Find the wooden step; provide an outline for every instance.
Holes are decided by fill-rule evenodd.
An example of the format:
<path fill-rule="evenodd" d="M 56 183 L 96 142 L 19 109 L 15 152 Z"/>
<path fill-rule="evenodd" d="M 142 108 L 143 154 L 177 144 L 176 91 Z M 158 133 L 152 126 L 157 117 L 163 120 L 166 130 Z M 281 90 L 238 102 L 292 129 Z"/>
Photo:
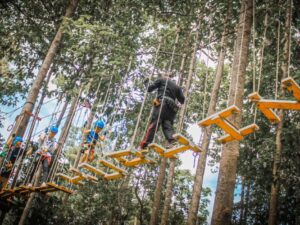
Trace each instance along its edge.
<path fill-rule="evenodd" d="M 190 149 L 190 146 L 182 145 L 183 146 L 176 147 L 166 151 L 164 154 L 164 157 L 168 158 L 175 157 L 173 156 L 179 153 L 184 152 Z"/>
<path fill-rule="evenodd" d="M 208 117 L 202 120 L 198 123 L 199 126 L 203 126 L 205 127 L 210 125 L 214 123 L 213 121 L 213 117 L 214 118 L 217 116 L 223 119 L 228 117 L 234 114 L 238 113 L 242 112 L 241 111 L 237 106 L 233 105 L 229 107 Z"/>
<path fill-rule="evenodd" d="M 105 177 L 106 173 L 103 171 L 95 167 L 94 167 L 87 163 L 82 163 L 77 167 L 82 168 L 83 168 L 99 176 L 104 177 Z"/>
<path fill-rule="evenodd" d="M 107 174 L 104 178 L 107 180 L 114 180 L 119 179 L 124 177 L 125 176 L 121 173 L 115 172 L 117 173 Z"/>
<path fill-rule="evenodd" d="M 295 98 L 299 103 L 300 99 L 300 88 L 299 86 L 293 78 L 289 77 L 287 78 L 286 78 L 281 81 L 283 88 L 287 89 L 288 91 L 288 92 L 292 93 Z"/>
<path fill-rule="evenodd" d="M 173 137 L 175 140 L 176 138 L 176 141 L 183 145 L 190 145 L 190 141 L 185 137 L 181 134 L 177 133 L 178 134 L 174 134 Z"/>
<path fill-rule="evenodd" d="M 271 123 L 276 123 L 280 122 L 281 119 L 280 118 L 272 109 L 263 107 L 262 105 L 259 105 L 257 106 L 258 108 L 265 116 Z"/>
<path fill-rule="evenodd" d="M 243 139 L 243 137 L 239 132 L 237 128 L 235 127 L 230 123 L 227 120 L 223 119 L 222 120 L 219 116 L 215 116 L 217 117 L 212 118 L 213 122 L 214 123 L 221 128 L 225 132 L 231 136 L 235 139 L 239 141 Z"/>
<path fill-rule="evenodd" d="M 106 156 L 114 158 L 122 157 L 127 156 L 131 154 L 131 150 L 122 150 L 124 151 L 119 151 L 107 154 L 106 155 Z"/>
<path fill-rule="evenodd" d="M 264 100 L 260 100 L 257 104 L 259 108 L 260 107 L 270 109 L 275 109 L 292 110 L 300 110 L 300 102 L 295 101 L 281 100 L 268 100 L 262 99 Z"/>
<path fill-rule="evenodd" d="M 240 129 L 239 131 L 244 137 L 250 134 L 255 132 L 255 131 L 259 130 L 259 128 L 256 124 L 253 124 L 249 125 L 245 127 Z M 226 143 L 234 140 L 234 138 L 233 138 L 229 135 L 226 135 L 222 136 L 222 137 L 218 139 L 218 142 L 222 143 Z"/>
<path fill-rule="evenodd" d="M 128 173 L 127 172 L 121 168 L 120 168 L 109 162 L 105 160 L 102 159 L 98 161 L 100 162 L 100 163 L 109 168 L 117 172 L 124 174 Z"/>
<path fill-rule="evenodd" d="M 162 147 L 163 146 L 156 144 L 158 143 L 152 143 L 147 146 L 150 148 L 151 148 L 161 156 L 164 157 L 164 153 L 166 152 L 166 149 Z"/>

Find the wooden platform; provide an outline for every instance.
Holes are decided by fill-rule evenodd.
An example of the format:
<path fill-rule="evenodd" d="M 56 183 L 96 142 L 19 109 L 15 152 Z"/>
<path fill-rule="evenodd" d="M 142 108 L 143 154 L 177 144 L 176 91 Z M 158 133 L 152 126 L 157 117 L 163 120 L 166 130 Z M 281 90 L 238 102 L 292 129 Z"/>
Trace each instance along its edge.
<path fill-rule="evenodd" d="M 118 172 L 122 174 L 127 174 L 127 172 L 123 169 L 119 167 L 118 167 L 111 163 L 103 159 L 100 159 L 99 162 L 100 163 L 106 167 L 107 167 L 112 170 Z"/>
<path fill-rule="evenodd" d="M 259 128 L 256 124 L 252 124 L 250 125 L 249 125 L 239 130 L 239 132 L 240 132 L 242 136 L 246 136 L 260 129 Z M 228 135 L 225 135 L 218 139 L 218 142 L 222 143 L 226 143 L 234 140 L 235 139 L 231 136 L 227 134 Z"/>
<path fill-rule="evenodd" d="M 292 110 L 300 110 L 300 103 L 297 98 L 297 101 L 284 100 L 280 100 L 262 99 L 262 97 L 256 92 L 253 93 L 247 96 L 253 102 L 255 102 L 257 107 L 266 117 L 269 120 L 273 123 L 276 123 L 280 121 L 280 119 L 278 115 L 273 111 L 273 109 Z"/>
<path fill-rule="evenodd" d="M 299 102 L 300 100 L 300 88 L 298 84 L 297 84 L 293 78 L 289 77 L 287 78 L 286 78 L 281 81 L 282 85 L 282 87 L 288 91 L 288 92 L 292 93 L 295 99 Z"/>
<path fill-rule="evenodd" d="M 37 186 L 36 191 L 38 191 L 42 193 L 47 193 L 52 192 L 61 191 L 68 194 L 72 194 L 74 192 L 70 190 L 63 186 L 61 186 L 51 182 L 47 182 L 47 186 L 45 187 L 38 187 Z"/>
<path fill-rule="evenodd" d="M 106 156 L 113 158 L 118 161 L 122 164 L 127 167 L 133 167 L 137 166 L 141 164 L 150 163 L 153 161 L 149 159 L 143 154 L 148 152 L 147 151 L 147 150 L 142 151 L 126 150 L 122 150 L 124 151 L 119 151 L 107 154 Z M 130 158 L 132 159 L 129 159 Z"/>

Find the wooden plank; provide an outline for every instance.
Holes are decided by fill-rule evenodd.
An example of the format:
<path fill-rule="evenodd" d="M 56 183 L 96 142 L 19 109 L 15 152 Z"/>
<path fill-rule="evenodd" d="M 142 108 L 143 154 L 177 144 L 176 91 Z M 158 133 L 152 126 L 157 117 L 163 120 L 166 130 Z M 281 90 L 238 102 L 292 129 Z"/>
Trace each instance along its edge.
<path fill-rule="evenodd" d="M 153 148 L 152 149 L 163 157 L 165 152 L 166 152 L 166 149 L 156 143 L 152 143 L 148 145 L 149 148 Z"/>
<path fill-rule="evenodd" d="M 196 153 L 202 152 L 202 150 L 198 145 L 194 144 L 193 144 L 191 145 L 190 146 L 192 151 L 194 151 Z"/>
<path fill-rule="evenodd" d="M 122 163 L 128 162 L 126 161 L 128 160 L 123 157 L 116 157 L 115 159 Z"/>
<path fill-rule="evenodd" d="M 135 158 L 131 160 L 129 160 L 123 163 L 124 166 L 130 167 L 134 167 L 141 164 L 141 162 L 142 164 L 144 160 L 141 158 Z"/>
<path fill-rule="evenodd" d="M 243 137 L 235 127 L 226 120 L 221 119 L 219 116 L 215 116 L 217 117 L 213 118 L 214 123 L 218 126 L 228 134 L 234 138 L 235 139 L 239 141 L 243 139 Z"/>
<path fill-rule="evenodd" d="M 253 102 L 257 102 L 261 100 L 262 99 L 260 95 L 259 96 L 258 92 L 254 92 L 248 95 L 248 99 Z"/>
<path fill-rule="evenodd" d="M 269 120 L 273 123 L 277 123 L 280 122 L 281 119 L 280 118 L 272 109 L 266 108 L 260 105 L 257 106 L 258 108 L 265 116 Z"/>
<path fill-rule="evenodd" d="M 251 124 L 239 130 L 242 135 L 245 136 L 246 136 L 260 129 L 259 128 L 256 124 Z M 222 143 L 226 143 L 235 140 L 229 135 L 226 135 L 222 136 L 222 137 L 218 139 L 218 142 Z"/>
<path fill-rule="evenodd" d="M 113 180 L 123 178 L 124 175 L 121 173 L 115 173 L 111 174 L 107 174 L 105 177 L 106 180 Z"/>
<path fill-rule="evenodd" d="M 102 159 L 98 161 L 100 162 L 100 163 L 109 168 L 116 171 L 117 172 L 124 174 L 126 174 L 126 171 L 120 168 L 109 162 L 105 160 Z"/>
<path fill-rule="evenodd" d="M 290 93 L 292 93 L 296 100 L 299 101 L 300 101 L 300 88 L 299 86 L 293 78 L 289 77 L 284 79 L 283 79 L 281 83 L 282 83 L 283 88 L 287 89 Z"/>
<path fill-rule="evenodd" d="M 74 192 L 72 191 L 71 190 L 64 187 L 65 186 L 60 186 L 56 184 L 51 182 L 47 182 L 47 185 L 59 191 L 62 191 L 66 193 L 71 194 Z"/>
<path fill-rule="evenodd" d="M 67 181 L 67 182 L 72 183 L 72 177 L 69 176 L 61 173 L 57 173 L 56 176 Z"/>
<path fill-rule="evenodd" d="M 98 180 L 98 178 L 94 176 L 90 175 L 87 175 L 87 179 L 91 181 L 97 182 Z"/>
<path fill-rule="evenodd" d="M 87 163 L 83 163 L 81 164 L 77 167 L 82 168 L 83 168 L 87 170 L 96 174 L 97 175 L 102 176 L 100 177 L 105 177 L 106 173 L 103 171 L 94 167 Z"/>
<path fill-rule="evenodd" d="M 177 142 L 178 142 L 183 145 L 190 145 L 190 141 L 185 137 L 181 134 L 177 133 L 178 134 L 174 134 L 173 137 L 173 138 L 177 140 Z"/>
<path fill-rule="evenodd" d="M 106 155 L 106 156 L 114 158 L 116 158 L 130 155 L 131 154 L 131 150 L 122 150 L 124 151 L 119 151 L 107 154 Z"/>
<path fill-rule="evenodd" d="M 164 155 L 164 157 L 168 158 L 172 157 L 176 154 L 186 151 L 190 149 L 190 146 L 182 145 L 184 146 L 181 146 L 174 148 L 171 149 L 166 151 Z"/>
<path fill-rule="evenodd" d="M 203 126 L 205 127 L 213 124 L 214 122 L 214 118 L 218 117 L 222 118 L 226 118 L 236 113 L 240 113 L 241 111 L 237 106 L 233 105 L 229 107 L 208 117 L 202 120 L 198 123 L 199 126 Z"/>
<path fill-rule="evenodd" d="M 260 102 L 259 100 L 258 107 L 268 108 L 275 109 L 295 110 L 300 110 L 300 102 L 295 101 L 279 100 L 261 100 Z"/>

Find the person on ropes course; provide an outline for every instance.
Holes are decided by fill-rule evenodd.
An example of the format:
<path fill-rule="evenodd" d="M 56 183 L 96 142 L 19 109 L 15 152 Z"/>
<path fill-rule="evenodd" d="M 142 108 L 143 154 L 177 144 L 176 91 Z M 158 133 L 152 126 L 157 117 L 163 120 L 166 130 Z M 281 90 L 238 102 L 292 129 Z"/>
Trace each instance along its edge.
<path fill-rule="evenodd" d="M 6 186 L 6 185 L 8 181 L 14 165 L 17 160 L 22 154 L 24 150 L 24 149 L 22 146 L 23 141 L 22 137 L 17 136 L 17 137 L 14 138 L 10 147 L 7 152 L 4 152 L 9 155 L 7 155 L 6 160 L 5 160 L 1 169 L 0 176 L 0 189 L 1 189 Z"/>
<path fill-rule="evenodd" d="M 148 87 L 147 91 L 150 92 L 157 90 L 157 96 L 153 102 L 153 111 L 151 116 L 151 120 L 144 138 L 140 144 L 140 149 L 146 149 L 149 144 L 154 140 L 155 133 L 161 124 L 164 135 L 168 142 L 167 148 L 171 148 L 174 146 L 175 140 L 173 137 L 174 133 L 174 129 L 173 126 L 176 115 L 178 111 L 179 107 L 176 103 L 176 100 L 178 100 L 180 104 L 184 104 L 185 98 L 181 87 L 180 87 L 173 81 L 169 77 L 164 77 L 156 80 L 148 86 L 149 81 L 147 78 L 144 82 L 144 86 Z"/>
<path fill-rule="evenodd" d="M 90 130 L 83 128 L 84 140 L 84 142 L 82 146 L 81 153 L 83 154 L 80 160 L 80 163 L 87 162 L 91 162 L 94 160 L 95 156 L 95 147 L 97 143 L 99 140 L 104 141 L 105 138 L 104 135 L 99 135 L 99 133 L 103 130 L 105 126 L 105 122 L 101 120 L 97 120 L 94 124 L 94 129 Z"/>
<path fill-rule="evenodd" d="M 35 154 L 39 157 L 36 157 L 37 161 L 33 172 L 35 174 L 38 164 L 39 159 L 42 165 L 42 177 L 41 182 L 42 180 L 42 185 L 40 186 L 44 187 L 47 186 L 46 183 L 49 172 L 49 167 L 50 167 L 53 156 L 58 146 L 56 141 L 55 136 L 58 132 L 58 127 L 54 126 L 49 127 L 51 128 L 50 129 L 39 137 L 39 149 L 38 149 Z M 33 173 L 31 177 L 33 177 Z M 31 186 L 31 185 L 32 184 L 28 185 Z"/>

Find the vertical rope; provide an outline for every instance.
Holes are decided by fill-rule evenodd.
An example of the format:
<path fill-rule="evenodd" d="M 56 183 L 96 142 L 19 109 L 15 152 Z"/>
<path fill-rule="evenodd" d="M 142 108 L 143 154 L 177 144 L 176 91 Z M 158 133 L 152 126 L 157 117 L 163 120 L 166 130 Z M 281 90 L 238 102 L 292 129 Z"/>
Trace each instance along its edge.
<path fill-rule="evenodd" d="M 275 90 L 275 100 L 277 100 L 278 96 L 278 90 L 279 74 L 279 67 L 280 51 L 280 33 L 281 25 L 280 20 L 278 20 L 277 35 L 277 51 L 276 55 L 277 53 L 276 62 L 276 73 Z M 279 18 L 280 16 L 280 10 L 279 12 Z"/>
<path fill-rule="evenodd" d="M 253 57 L 253 92 L 255 92 L 256 88 L 256 45 L 255 47 L 256 43 L 256 22 L 255 17 L 256 13 L 255 15 L 256 4 L 256 0 L 253 0 L 253 28 L 252 26 L 253 30 L 253 53 L 252 51 Z"/>

